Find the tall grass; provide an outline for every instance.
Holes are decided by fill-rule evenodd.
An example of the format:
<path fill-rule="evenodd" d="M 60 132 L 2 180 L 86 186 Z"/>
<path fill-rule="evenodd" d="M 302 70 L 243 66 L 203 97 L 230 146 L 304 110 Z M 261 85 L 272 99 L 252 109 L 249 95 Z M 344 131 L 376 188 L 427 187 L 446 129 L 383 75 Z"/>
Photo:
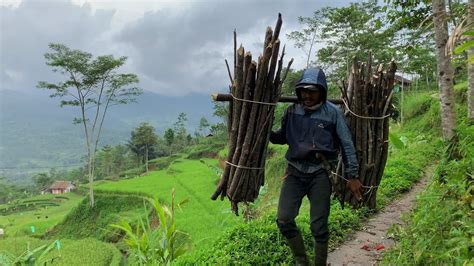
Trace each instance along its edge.
<path fill-rule="evenodd" d="M 383 264 L 388 265 L 470 265 L 474 264 L 474 244 L 473 240 L 474 232 L 474 152 L 474 125 L 469 125 L 466 118 L 465 91 L 468 85 L 463 81 L 456 88 L 458 126 L 456 131 L 459 142 L 454 145 L 447 146 L 442 153 L 442 159 L 436 170 L 436 174 L 425 192 L 418 196 L 415 208 L 412 214 L 405 217 L 408 226 L 393 227 L 393 233 L 398 241 L 397 246 L 388 252 L 383 259 Z"/>

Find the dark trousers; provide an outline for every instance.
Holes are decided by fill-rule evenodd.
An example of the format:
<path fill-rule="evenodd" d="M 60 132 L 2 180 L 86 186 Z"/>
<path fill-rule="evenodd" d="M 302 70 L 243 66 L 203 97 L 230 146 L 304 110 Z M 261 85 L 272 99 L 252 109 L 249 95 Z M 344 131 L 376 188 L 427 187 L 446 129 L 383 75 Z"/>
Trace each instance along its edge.
<path fill-rule="evenodd" d="M 310 226 L 311 232 L 316 242 L 321 243 L 327 242 L 329 237 L 328 220 L 330 209 L 331 182 L 327 173 L 324 169 L 313 174 L 304 174 L 289 166 L 288 170 L 288 174 L 284 180 L 281 189 L 279 200 L 276 222 L 281 233 L 288 239 L 295 237 L 299 232 L 298 228 L 295 222 L 297 216 L 303 199 L 306 195 L 310 202 Z"/>

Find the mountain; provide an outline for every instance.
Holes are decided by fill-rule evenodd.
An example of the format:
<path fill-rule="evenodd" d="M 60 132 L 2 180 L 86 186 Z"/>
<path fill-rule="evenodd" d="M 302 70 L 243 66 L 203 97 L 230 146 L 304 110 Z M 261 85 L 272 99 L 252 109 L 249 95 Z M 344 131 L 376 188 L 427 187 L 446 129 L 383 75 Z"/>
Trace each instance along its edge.
<path fill-rule="evenodd" d="M 0 175 L 18 183 L 26 183 L 34 173 L 46 171 L 53 167 L 60 169 L 79 166 L 86 152 L 83 135 L 83 130 L 80 125 L 72 125 L 73 118 L 79 116 L 79 110 L 75 107 L 59 107 L 59 99 L 49 97 L 47 92 L 38 90 L 28 91 L 0 90 Z M 186 113 L 188 120 L 187 129 L 192 133 L 198 127 L 200 118 L 204 116 L 212 123 L 218 122 L 217 118 L 213 116 L 213 103 L 208 95 L 200 94 L 195 94 L 179 97 L 164 96 L 151 92 L 145 92 L 137 98 L 137 103 L 110 107 L 103 128 L 103 134 L 100 145 L 126 143 L 130 135 L 130 131 L 142 122 L 148 122 L 154 126 L 158 134 L 162 134 L 166 128 L 171 127 L 176 120 L 180 112 Z"/>

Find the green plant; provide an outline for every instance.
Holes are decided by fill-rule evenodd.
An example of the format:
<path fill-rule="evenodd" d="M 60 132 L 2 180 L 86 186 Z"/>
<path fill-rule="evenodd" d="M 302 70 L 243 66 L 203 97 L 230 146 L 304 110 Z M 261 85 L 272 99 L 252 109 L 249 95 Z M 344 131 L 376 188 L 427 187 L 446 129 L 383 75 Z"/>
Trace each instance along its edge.
<path fill-rule="evenodd" d="M 51 243 L 42 245 L 33 249 L 30 248 L 30 242 L 27 243 L 27 249 L 21 255 L 17 257 L 5 251 L 0 252 L 0 265 L 16 265 L 20 266 L 26 265 L 31 266 L 42 265 L 46 265 L 51 262 L 60 257 L 47 258 L 47 257 L 55 247 L 59 247 L 59 240 L 56 240 Z"/>
<path fill-rule="evenodd" d="M 407 140 L 405 136 L 405 138 L 402 137 L 404 136 L 400 137 L 395 133 L 391 132 L 389 134 L 389 139 L 390 143 L 398 149 L 402 149 L 406 148 L 407 144 L 406 145 Z M 406 141 L 403 141 L 404 140 Z"/>
<path fill-rule="evenodd" d="M 442 156 L 431 183 L 424 192 L 418 195 L 414 211 L 405 217 L 407 226 L 395 226 L 390 232 L 397 241 L 397 245 L 386 253 L 381 265 L 472 265 L 474 261 L 474 244 L 472 236 L 474 235 L 474 221 L 473 217 L 474 201 L 474 181 L 473 177 L 474 169 L 474 125 L 468 125 L 466 115 L 460 115 L 456 132 L 458 141 L 452 145 L 444 148 L 443 152 L 439 152 Z M 462 114 L 466 112 L 466 105 L 459 105 L 457 111 Z M 467 88 L 466 82 L 459 82 L 459 89 Z M 391 179 L 381 181 L 391 181 Z M 393 186 L 398 185 L 393 182 Z"/>
<path fill-rule="evenodd" d="M 173 188 L 172 192 L 171 209 L 159 202 L 158 198 L 150 199 L 150 203 L 153 207 L 153 213 L 159 224 L 157 228 L 153 228 L 152 223 L 146 214 L 144 218 L 139 219 L 138 224 L 134 226 L 125 220 L 121 220 L 119 224 L 112 224 L 109 226 L 119 229 L 124 232 L 126 237 L 124 241 L 130 251 L 129 260 L 131 264 L 150 265 L 169 265 L 177 258 L 187 252 L 190 248 L 190 239 L 188 235 L 181 231 L 177 230 L 174 220 L 174 215 L 175 203 L 174 205 L 175 192 Z M 188 201 L 186 199 L 175 205 L 179 208 Z"/>
<path fill-rule="evenodd" d="M 91 238 L 79 239 L 81 240 L 63 238 L 56 248 L 51 249 L 43 258 L 50 265 L 86 265 L 109 266 L 114 266 L 123 265 L 122 261 L 123 259 L 122 255 L 118 249 L 113 244 L 107 243 Z M 0 240 L 0 253 L 4 252 L 10 254 L 10 258 L 17 258 L 25 254 L 25 247 L 29 244 L 30 250 L 34 250 L 44 245 L 48 246 L 52 240 L 45 240 L 28 236 L 9 236 Z M 15 265 L 11 263 L 0 262 L 0 265 Z"/>

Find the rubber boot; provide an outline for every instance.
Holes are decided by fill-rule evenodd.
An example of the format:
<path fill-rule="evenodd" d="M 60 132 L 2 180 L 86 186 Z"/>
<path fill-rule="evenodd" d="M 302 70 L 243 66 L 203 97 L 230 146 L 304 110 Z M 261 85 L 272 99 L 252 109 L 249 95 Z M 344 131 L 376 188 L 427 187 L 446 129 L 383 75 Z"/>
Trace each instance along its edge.
<path fill-rule="evenodd" d="M 328 242 L 322 243 L 315 242 L 315 250 L 314 265 L 317 266 L 325 266 L 327 265 L 328 247 Z"/>
<path fill-rule="evenodd" d="M 295 261 L 295 265 L 299 266 L 303 266 L 309 265 L 309 261 L 307 256 L 306 254 L 304 242 L 302 237 L 300 233 L 298 235 L 290 239 L 287 239 L 288 244 L 293 254 Z"/>

